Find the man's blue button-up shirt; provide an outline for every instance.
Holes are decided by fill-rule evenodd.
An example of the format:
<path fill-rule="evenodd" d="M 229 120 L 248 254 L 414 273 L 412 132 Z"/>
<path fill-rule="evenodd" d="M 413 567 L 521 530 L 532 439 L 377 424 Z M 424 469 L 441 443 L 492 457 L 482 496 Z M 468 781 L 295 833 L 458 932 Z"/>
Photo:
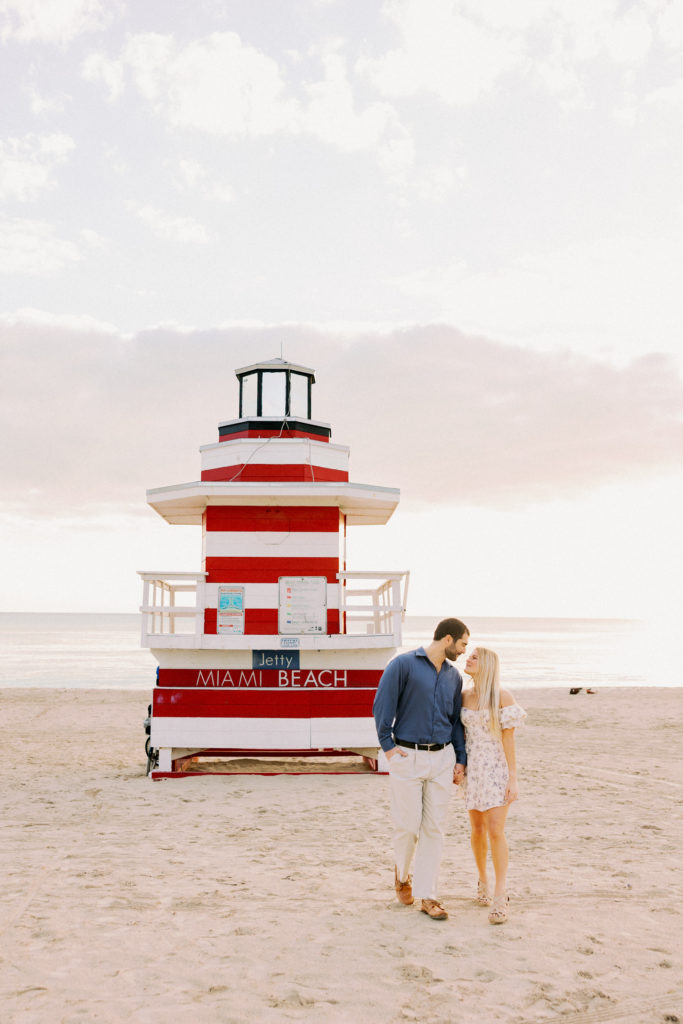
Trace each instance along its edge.
<path fill-rule="evenodd" d="M 380 680 L 373 706 L 373 711 L 380 745 L 385 752 L 395 746 L 394 737 L 417 743 L 454 743 L 457 763 L 466 764 L 464 729 L 460 720 L 462 681 L 459 671 L 448 661 L 444 661 L 439 673 L 422 648 L 399 655 L 388 664 Z"/>

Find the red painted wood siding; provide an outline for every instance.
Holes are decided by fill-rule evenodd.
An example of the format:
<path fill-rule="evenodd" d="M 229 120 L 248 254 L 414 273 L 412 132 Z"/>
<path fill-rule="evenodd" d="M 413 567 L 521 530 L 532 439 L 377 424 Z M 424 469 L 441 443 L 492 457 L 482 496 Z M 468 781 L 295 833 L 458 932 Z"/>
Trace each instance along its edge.
<path fill-rule="evenodd" d="M 226 481 L 257 482 L 261 481 L 282 482 L 309 482 L 314 481 L 321 482 L 340 481 L 347 482 L 349 478 L 348 471 L 334 469 L 303 464 L 241 464 L 201 471 L 201 481 Z"/>
<path fill-rule="evenodd" d="M 316 441 L 329 442 L 331 438 L 323 434 L 319 434 L 311 431 L 293 430 L 286 430 L 282 431 L 278 429 L 269 430 L 267 429 L 254 428 L 224 435 L 219 435 L 219 441 L 220 443 L 242 438 L 266 438 L 270 437 L 285 438 L 309 438 Z"/>
<path fill-rule="evenodd" d="M 280 533 L 285 532 L 339 532 L 340 514 L 337 506 L 306 507 L 298 506 L 273 507 L 269 506 L 228 506 L 218 507 L 210 506 L 205 511 L 204 530 L 216 532 L 259 532 L 271 531 Z"/>
<path fill-rule="evenodd" d="M 266 558 L 210 557 L 205 560 L 205 571 L 208 573 L 206 583 L 277 583 L 280 576 L 325 576 L 330 584 L 338 584 L 339 560 L 335 558 L 311 558 L 301 557 L 283 558 L 271 557 Z"/>
<path fill-rule="evenodd" d="M 158 688 L 153 693 L 153 715 L 167 718 L 298 718 L 371 717 L 375 691 L 371 689 L 328 689 L 304 690 L 288 689 L 262 692 L 237 688 L 209 690 Z"/>

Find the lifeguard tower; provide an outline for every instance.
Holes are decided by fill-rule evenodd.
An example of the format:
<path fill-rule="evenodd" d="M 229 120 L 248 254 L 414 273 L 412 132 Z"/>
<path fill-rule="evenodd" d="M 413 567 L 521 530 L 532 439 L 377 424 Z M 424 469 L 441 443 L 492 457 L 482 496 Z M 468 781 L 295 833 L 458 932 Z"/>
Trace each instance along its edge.
<path fill-rule="evenodd" d="M 201 447 L 201 477 L 197 481 L 148 490 L 147 502 L 170 524 L 195 524 L 202 529 L 202 569 L 198 572 L 143 571 L 142 643 L 159 662 L 150 725 L 152 779 L 184 775 L 192 758 L 193 775 L 202 768 L 202 760 L 244 757 L 359 755 L 376 771 L 378 750 L 372 708 L 375 691 L 385 664 L 400 646 L 409 572 L 348 570 L 346 555 L 347 526 L 386 524 L 400 501 L 398 489 L 349 482 L 349 448 L 331 442 L 331 425 L 312 419 L 313 370 L 279 358 L 238 369 L 240 418 L 219 423 L 218 441 Z"/>

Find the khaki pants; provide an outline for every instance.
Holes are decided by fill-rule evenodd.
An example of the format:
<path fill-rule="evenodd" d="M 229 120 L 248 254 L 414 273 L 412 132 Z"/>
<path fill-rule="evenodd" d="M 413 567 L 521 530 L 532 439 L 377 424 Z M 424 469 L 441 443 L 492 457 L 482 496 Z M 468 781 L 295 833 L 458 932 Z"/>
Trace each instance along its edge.
<path fill-rule="evenodd" d="M 438 878 L 449 798 L 453 789 L 453 768 L 456 761 L 454 747 L 450 743 L 440 751 L 422 751 L 401 747 L 407 756 L 402 758 L 397 752 L 389 761 L 391 805 L 395 859 L 399 880 L 407 880 L 414 854 L 413 893 L 416 899 L 437 899 Z"/>

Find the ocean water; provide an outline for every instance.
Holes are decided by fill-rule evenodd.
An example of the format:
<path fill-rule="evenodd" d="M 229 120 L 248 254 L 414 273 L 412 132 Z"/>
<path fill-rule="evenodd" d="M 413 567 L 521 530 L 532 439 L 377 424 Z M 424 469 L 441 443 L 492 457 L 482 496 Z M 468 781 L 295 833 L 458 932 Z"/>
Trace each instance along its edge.
<path fill-rule="evenodd" d="M 497 650 L 501 660 L 503 685 L 515 689 L 534 687 L 679 685 L 683 682 L 677 660 L 664 658 L 661 645 L 648 653 L 646 625 L 630 620 L 527 618 L 472 618 L 467 621 L 472 633 L 471 646 L 478 644 Z M 150 691 L 154 685 L 156 662 L 148 650 L 140 648 L 140 616 L 136 614 L 2 613 L 0 617 L 0 687 L 118 688 Z M 410 649 L 428 642 L 438 617 L 406 617 L 404 625 L 404 649 Z"/>

